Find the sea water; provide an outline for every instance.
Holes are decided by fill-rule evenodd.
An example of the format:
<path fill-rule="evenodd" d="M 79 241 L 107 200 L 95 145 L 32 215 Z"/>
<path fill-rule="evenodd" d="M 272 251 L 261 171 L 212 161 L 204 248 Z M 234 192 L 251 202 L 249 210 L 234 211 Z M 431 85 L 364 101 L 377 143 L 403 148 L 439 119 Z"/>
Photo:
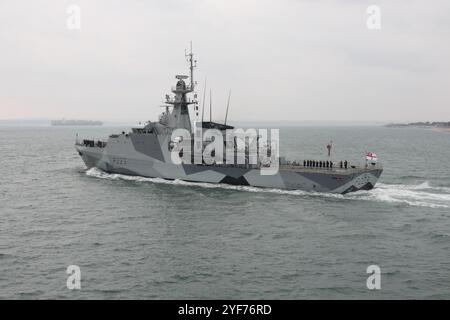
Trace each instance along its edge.
<path fill-rule="evenodd" d="M 333 140 L 332 156 L 335 161 L 347 160 L 354 164 L 363 163 L 366 151 L 376 152 L 384 167 L 384 171 L 375 189 L 342 195 L 202 183 L 194 183 L 104 173 L 97 169 L 86 169 L 74 146 L 76 133 L 85 138 L 105 138 L 111 133 L 118 133 L 128 128 L 96 127 L 11 127 L 0 127 L 0 298 L 26 299 L 126 299 L 137 298 L 160 299 L 242 298 L 250 299 L 345 299 L 450 298 L 450 134 L 423 129 L 371 127 L 318 127 L 280 128 L 281 154 L 292 160 L 328 160 L 326 145 Z M 68 265 L 79 266 L 81 273 L 81 290 L 69 290 L 66 286 Z M 369 290 L 366 285 L 369 265 L 378 265 L 381 271 L 381 290 Z"/>

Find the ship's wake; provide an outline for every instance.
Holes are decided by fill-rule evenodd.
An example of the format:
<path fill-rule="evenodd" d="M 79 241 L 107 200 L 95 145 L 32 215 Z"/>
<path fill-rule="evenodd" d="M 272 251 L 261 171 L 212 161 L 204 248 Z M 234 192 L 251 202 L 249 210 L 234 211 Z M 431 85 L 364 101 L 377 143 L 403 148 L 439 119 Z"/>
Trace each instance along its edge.
<path fill-rule="evenodd" d="M 374 189 L 367 191 L 360 191 L 349 193 L 344 195 L 338 194 L 313 192 L 298 190 L 288 190 L 223 184 L 217 184 L 197 182 L 190 182 L 179 180 L 167 180 L 160 178 L 150 178 L 117 174 L 110 174 L 102 171 L 96 168 L 92 168 L 86 171 L 86 175 L 92 177 L 111 180 L 116 180 L 131 181 L 139 183 L 151 183 L 199 187 L 204 188 L 233 190 L 251 192 L 259 192 L 312 197 L 331 198 L 346 200 L 363 201 L 371 201 L 418 207 L 443 208 L 450 208 L 450 188 L 446 187 L 432 186 L 427 181 L 417 185 L 395 184 L 390 184 L 378 183 Z"/>
<path fill-rule="evenodd" d="M 426 181 L 418 185 L 390 184 L 378 183 L 375 188 L 369 191 L 360 191 L 348 194 L 344 197 L 357 200 L 360 199 L 378 201 L 395 204 L 402 204 L 419 207 L 442 208 L 446 208 L 450 207 L 450 188 L 445 187 L 431 186 L 429 182 Z"/>

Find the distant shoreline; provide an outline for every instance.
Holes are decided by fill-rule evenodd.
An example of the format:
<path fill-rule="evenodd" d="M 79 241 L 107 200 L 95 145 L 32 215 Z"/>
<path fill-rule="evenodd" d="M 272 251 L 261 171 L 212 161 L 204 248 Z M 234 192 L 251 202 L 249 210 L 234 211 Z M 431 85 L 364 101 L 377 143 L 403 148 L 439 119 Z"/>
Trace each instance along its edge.
<path fill-rule="evenodd" d="M 429 129 L 433 131 L 440 132 L 450 132 L 450 122 L 414 122 L 412 123 L 392 123 L 385 125 L 385 127 L 392 128 L 412 128 Z"/>
<path fill-rule="evenodd" d="M 433 131 L 437 132 L 450 133 L 450 128 L 437 127 L 433 127 L 435 128 L 432 128 L 432 132 Z"/>

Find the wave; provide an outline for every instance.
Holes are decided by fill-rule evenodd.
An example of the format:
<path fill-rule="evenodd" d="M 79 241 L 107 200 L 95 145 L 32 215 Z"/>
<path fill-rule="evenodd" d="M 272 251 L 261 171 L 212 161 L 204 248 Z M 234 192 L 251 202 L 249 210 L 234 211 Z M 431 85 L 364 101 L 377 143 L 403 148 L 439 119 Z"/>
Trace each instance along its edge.
<path fill-rule="evenodd" d="M 429 182 L 426 181 L 417 185 L 391 184 L 378 183 L 374 189 L 369 191 L 360 191 L 347 195 L 354 199 L 359 199 L 379 201 L 389 203 L 406 204 L 412 206 L 436 208 L 446 208 L 450 207 L 450 188 L 431 186 Z"/>
<path fill-rule="evenodd" d="M 434 190 L 441 191 L 445 192 L 450 193 L 450 189 L 449 187 L 435 186 L 431 186 L 429 182 L 427 181 L 424 182 L 416 186 L 412 186 L 412 189 L 417 190 Z"/>
<path fill-rule="evenodd" d="M 213 189 L 220 189 L 262 193 L 269 193 L 300 196 L 341 199 L 344 200 L 353 200 L 382 202 L 396 204 L 403 204 L 417 207 L 446 208 L 450 207 L 450 188 L 435 186 L 431 186 L 428 181 L 415 185 L 378 183 L 374 189 L 367 191 L 359 191 L 346 194 L 320 193 L 311 191 L 293 190 L 287 190 L 272 188 L 262 188 L 258 187 L 208 183 L 202 182 L 191 182 L 180 180 L 167 180 L 160 178 L 151 178 L 118 174 L 110 174 L 96 168 L 92 168 L 86 171 L 86 175 L 92 177 L 113 180 L 120 180 L 138 182 L 142 182 L 186 186 L 192 186 Z"/>

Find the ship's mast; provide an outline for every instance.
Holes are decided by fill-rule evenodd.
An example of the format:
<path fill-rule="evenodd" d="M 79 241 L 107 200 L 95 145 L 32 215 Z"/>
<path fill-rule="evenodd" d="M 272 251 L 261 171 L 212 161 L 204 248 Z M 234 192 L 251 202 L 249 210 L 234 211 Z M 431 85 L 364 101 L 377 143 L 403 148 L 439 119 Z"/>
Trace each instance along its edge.
<path fill-rule="evenodd" d="M 203 95 L 202 104 L 202 112 L 201 123 L 205 122 L 204 121 L 204 109 L 205 105 L 206 91 L 206 79 L 205 77 L 205 82 Z"/>
<path fill-rule="evenodd" d="M 193 59 L 194 55 L 192 49 L 192 40 L 190 43 L 190 53 L 188 54 L 185 53 L 186 58 L 187 58 L 190 65 L 190 86 L 189 90 L 190 92 L 194 91 L 195 86 L 194 75 L 194 69 L 196 66 L 197 61 Z"/>
<path fill-rule="evenodd" d="M 212 91 L 210 88 L 210 107 L 209 105 L 210 112 L 209 110 L 210 118 L 210 124 L 212 121 Z"/>
<path fill-rule="evenodd" d="M 173 97 L 166 95 L 166 99 L 165 103 L 173 106 L 172 112 L 167 115 L 165 123 L 164 124 L 172 128 L 184 128 L 191 132 L 191 124 L 188 107 L 191 104 L 197 104 L 196 95 L 194 95 L 194 99 L 192 100 L 187 97 L 187 94 L 194 91 L 195 86 L 194 75 L 194 69 L 196 66 L 196 61 L 193 57 L 194 55 L 192 51 L 192 42 L 191 42 L 189 54 L 185 53 L 185 55 L 189 63 L 190 72 L 190 85 L 186 85 L 185 81 L 189 76 L 185 75 L 176 75 L 177 82 L 175 87 L 172 88 L 172 92 L 176 95 Z"/>
<path fill-rule="evenodd" d="M 230 102 L 231 93 L 231 89 L 230 89 L 228 97 L 226 112 L 224 124 L 226 125 L 227 121 L 228 114 Z"/>

